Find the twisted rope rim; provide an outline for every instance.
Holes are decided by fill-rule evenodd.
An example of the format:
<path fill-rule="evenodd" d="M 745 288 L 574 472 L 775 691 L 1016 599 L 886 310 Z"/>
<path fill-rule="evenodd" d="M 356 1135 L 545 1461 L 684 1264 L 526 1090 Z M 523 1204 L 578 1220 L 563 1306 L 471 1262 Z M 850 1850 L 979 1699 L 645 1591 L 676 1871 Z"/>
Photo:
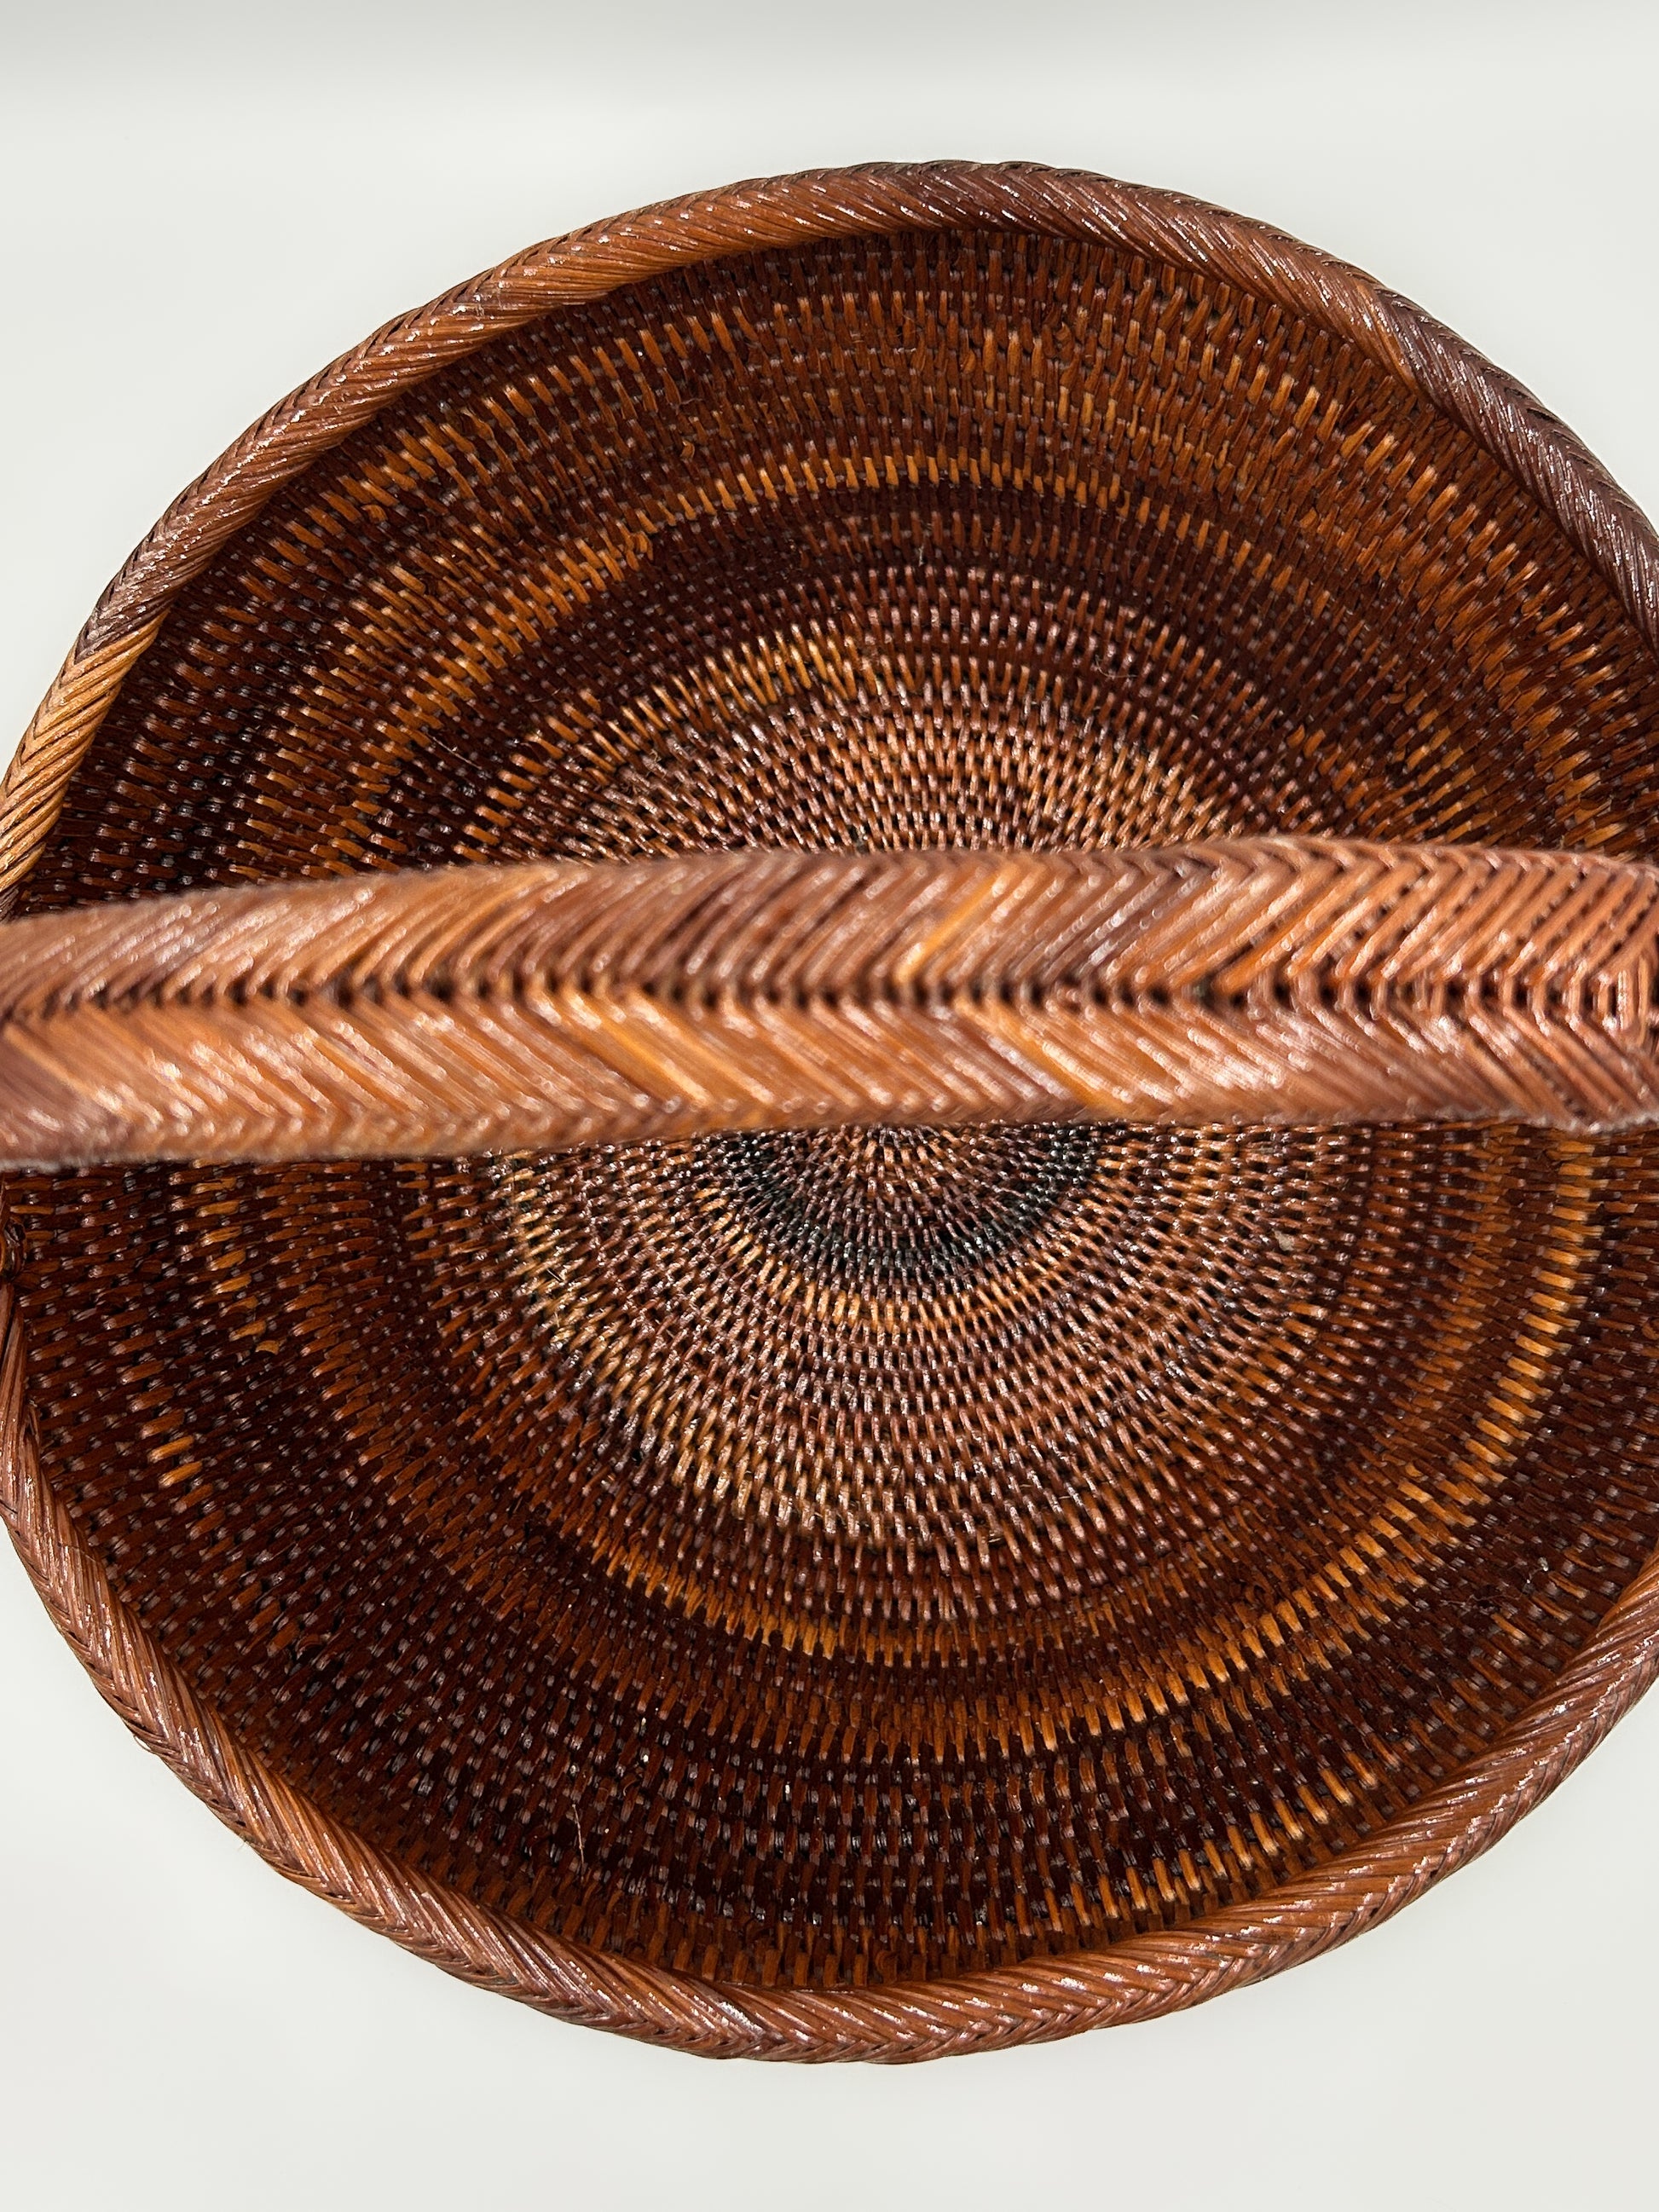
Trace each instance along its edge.
<path fill-rule="evenodd" d="M 1659 1554 L 1650 1559 L 1558 1684 L 1450 1784 L 1370 1841 L 1263 1900 L 1093 1954 L 878 1991 L 771 1993 L 699 1982 L 536 1934 L 374 1852 L 235 1741 L 111 1589 L 100 1565 L 40 1473 L 24 1389 L 25 1352 L 13 1293 L 0 1281 L 0 1508 L 42 1600 L 107 1700 L 203 1801 L 282 1872 L 448 1971 L 568 2019 L 711 2055 L 904 2060 L 1042 2039 L 1178 2008 L 1300 1962 L 1385 1917 L 1492 1843 L 1570 1772 L 1659 1674 Z M 1659 653 L 1659 537 L 1575 436 L 1520 386 L 1423 312 L 1358 270 L 1267 227 L 1183 197 L 1030 165 L 938 163 L 816 172 L 690 196 L 531 248 L 376 333 L 268 413 L 173 503 L 100 599 L 0 785 L 0 911 L 39 856 L 71 778 L 130 668 L 155 640 L 173 599 L 276 489 L 410 385 L 537 316 L 676 267 L 789 243 L 893 231 L 998 226 L 1097 240 L 1200 270 L 1267 298 L 1345 337 L 1465 428 L 1542 507 L 1615 592 L 1643 636 Z"/>

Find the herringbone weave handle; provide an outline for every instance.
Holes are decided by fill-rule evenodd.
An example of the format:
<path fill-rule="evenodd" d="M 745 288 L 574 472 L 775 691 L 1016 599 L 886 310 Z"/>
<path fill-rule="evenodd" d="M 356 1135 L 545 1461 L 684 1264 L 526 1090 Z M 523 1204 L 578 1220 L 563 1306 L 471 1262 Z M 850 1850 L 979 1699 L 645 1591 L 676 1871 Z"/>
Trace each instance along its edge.
<path fill-rule="evenodd" d="M 216 891 L 39 915 L 0 928 L 0 1164 L 452 1155 L 856 1123 L 955 1124 L 1108 1118 L 1172 1124 L 1508 1119 L 1589 1132 L 1659 1119 L 1653 997 L 1659 962 L 1659 870 L 1588 857 L 1280 838 L 1131 852 L 723 853 L 620 864 L 458 868 Z"/>

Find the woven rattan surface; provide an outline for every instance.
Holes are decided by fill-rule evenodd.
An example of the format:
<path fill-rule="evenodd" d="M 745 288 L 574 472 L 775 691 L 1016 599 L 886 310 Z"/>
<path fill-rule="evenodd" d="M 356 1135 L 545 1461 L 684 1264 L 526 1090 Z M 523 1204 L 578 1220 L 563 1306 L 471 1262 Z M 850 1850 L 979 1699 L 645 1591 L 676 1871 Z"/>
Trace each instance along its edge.
<path fill-rule="evenodd" d="M 1638 862 L 1280 837 L 1135 852 L 691 853 L 670 860 L 359 872 L 342 880 L 118 902 L 0 925 L 0 1157 L 9 1165 L 433 1157 L 853 1127 L 933 1127 L 1120 1119 L 1168 1126 L 1327 1126 L 1406 1119 L 1516 1121 L 1585 1134 L 1659 1121 L 1659 872 Z"/>
<path fill-rule="evenodd" d="M 1358 911 L 1498 871 L 1526 926 L 1470 927 L 1432 974 L 1354 962 L 1355 937 L 1249 928 L 1197 971 L 1021 968 L 1018 931 L 989 933 L 964 994 L 906 994 L 867 946 L 831 986 L 835 1018 L 1083 1018 L 1101 1055 L 1127 1021 L 1235 1024 L 1237 1065 L 1279 1018 L 1305 1028 L 1198 1127 L 990 1093 L 971 1114 L 890 1103 L 673 1124 L 465 1124 L 454 1146 L 678 1136 L 446 1158 L 427 1125 L 324 1140 L 304 1107 L 264 1166 L 172 1161 L 146 1091 L 128 1162 L 8 1181 L 0 1484 L 23 1557 L 107 1695 L 273 1863 L 447 1966 L 566 2014 L 718 2053 L 903 2057 L 1153 2013 L 1284 1965 L 1370 1923 L 1490 1840 L 1572 1765 L 1652 1673 L 1659 1524 L 1659 1147 L 1650 1111 L 1658 565 L 1650 533 L 1565 431 L 1447 334 L 1365 279 L 1238 218 L 1086 178 L 947 167 L 785 180 L 647 213 L 533 252 L 381 336 L 263 423 L 182 501 L 112 587 L 26 741 L 3 793 L 8 1082 L 69 1085 L 147 1025 L 215 1018 L 189 967 L 210 937 L 238 1037 L 268 1009 L 370 1022 L 379 1000 L 231 959 L 240 887 L 463 863 L 511 864 L 513 928 L 575 886 L 671 883 L 757 846 L 975 899 L 964 883 L 1150 882 L 1178 902 L 1204 871 L 1334 870 Z M 104 902 L 185 890 L 200 938 L 126 967 Z M 1334 1036 L 1315 1127 L 1272 1127 L 1271 1091 L 1321 1026 Z M 678 963 L 648 975 L 698 1032 L 732 1011 Z M 1343 1127 L 1333 1091 L 1389 1021 L 1398 1050 Z M 500 951 L 474 939 L 434 1002 L 450 1023 L 495 1001 L 455 988 Z M 388 880 L 271 895 L 305 902 L 444 897 Z M 1154 1084 L 1080 1102 L 1142 1112 Z M 185 1032 L 146 1033 L 151 1078 Z M 556 951 L 511 972 L 564 983 Z"/>

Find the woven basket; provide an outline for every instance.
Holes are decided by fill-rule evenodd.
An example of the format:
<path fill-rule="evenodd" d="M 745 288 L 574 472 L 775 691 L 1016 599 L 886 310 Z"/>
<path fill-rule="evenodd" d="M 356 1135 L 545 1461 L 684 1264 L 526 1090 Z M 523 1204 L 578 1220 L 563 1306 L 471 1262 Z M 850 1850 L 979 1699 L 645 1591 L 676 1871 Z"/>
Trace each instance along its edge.
<path fill-rule="evenodd" d="M 803 176 L 675 203 L 534 249 L 376 336 L 259 422 L 171 509 L 100 603 L 0 793 L 0 1159 L 6 1164 L 0 1491 L 26 1565 L 101 1689 L 142 1738 L 275 1866 L 448 1969 L 565 2016 L 714 2055 L 928 2057 L 1153 2014 L 1294 1963 L 1386 1915 L 1492 1840 L 1573 1765 L 1650 1680 L 1659 1649 L 1659 873 L 1646 864 L 1659 746 L 1659 544 L 1573 438 L 1459 341 L 1367 278 L 1274 233 L 1187 200 L 1042 169 L 943 166 Z"/>

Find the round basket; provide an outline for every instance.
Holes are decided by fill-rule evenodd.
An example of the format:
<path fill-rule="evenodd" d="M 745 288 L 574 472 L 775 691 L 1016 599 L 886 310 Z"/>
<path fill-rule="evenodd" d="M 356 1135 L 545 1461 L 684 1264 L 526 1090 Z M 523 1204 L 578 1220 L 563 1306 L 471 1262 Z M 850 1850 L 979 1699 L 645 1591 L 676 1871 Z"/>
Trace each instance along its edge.
<path fill-rule="evenodd" d="M 1659 1630 L 1659 873 L 1647 865 L 1659 744 L 1659 544 L 1572 436 L 1455 338 L 1371 280 L 1272 231 L 1184 199 L 1042 168 L 945 165 L 803 176 L 686 199 L 537 247 L 377 335 L 260 422 L 168 512 L 100 601 L 0 792 L 0 1158 L 5 1162 L 0 1494 L 22 1558 L 61 1627 L 128 1724 L 276 1868 L 448 1969 L 568 2018 L 718 2056 L 925 2057 L 1148 2016 L 1291 1965 L 1383 1917 L 1494 1839 L 1577 1762 L 1651 1678 Z"/>

